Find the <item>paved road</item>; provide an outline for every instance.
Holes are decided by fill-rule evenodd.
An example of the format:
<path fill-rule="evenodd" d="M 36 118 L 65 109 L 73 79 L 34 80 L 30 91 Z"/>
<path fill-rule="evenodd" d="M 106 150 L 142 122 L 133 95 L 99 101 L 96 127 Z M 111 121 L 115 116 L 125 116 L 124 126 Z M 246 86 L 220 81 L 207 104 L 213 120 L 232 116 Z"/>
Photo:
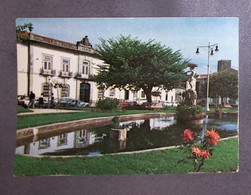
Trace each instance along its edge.
<path fill-rule="evenodd" d="M 33 111 L 34 112 L 30 112 L 20 113 L 17 115 L 24 115 L 33 114 L 37 114 L 52 113 L 64 113 L 69 112 L 67 113 L 72 112 L 84 112 L 81 110 L 71 110 L 55 109 L 43 109 L 38 108 L 34 109 L 29 109 Z"/>

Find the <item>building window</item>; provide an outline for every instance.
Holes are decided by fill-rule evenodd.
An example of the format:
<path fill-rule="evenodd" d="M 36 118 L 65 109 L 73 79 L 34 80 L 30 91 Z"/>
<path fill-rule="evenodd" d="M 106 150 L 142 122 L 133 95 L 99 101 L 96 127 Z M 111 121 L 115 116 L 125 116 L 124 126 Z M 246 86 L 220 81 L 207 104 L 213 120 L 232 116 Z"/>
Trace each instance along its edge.
<path fill-rule="evenodd" d="M 78 136 L 77 134 L 78 138 L 78 143 L 85 143 L 87 140 L 87 130 L 85 129 L 78 131 Z"/>
<path fill-rule="evenodd" d="M 181 102 L 181 96 L 178 94 L 175 95 L 175 99 L 177 102 Z"/>
<path fill-rule="evenodd" d="M 52 70 L 52 60 L 53 60 L 52 56 L 50 56 L 44 55 L 43 58 L 43 69 L 46 70 Z"/>
<path fill-rule="evenodd" d="M 144 91 L 141 91 L 141 98 L 145 98 L 145 95 Z"/>
<path fill-rule="evenodd" d="M 113 88 L 114 89 L 110 89 L 110 93 L 109 96 L 114 97 L 115 95 L 115 89 Z"/>
<path fill-rule="evenodd" d="M 70 92 L 69 87 L 70 89 L 69 85 L 63 85 L 62 88 L 61 93 L 61 97 L 69 97 L 69 90 Z"/>
<path fill-rule="evenodd" d="M 125 100 L 129 100 L 129 90 L 125 90 L 125 94 L 124 98 Z"/>
<path fill-rule="evenodd" d="M 165 100 L 168 101 L 168 93 L 166 93 L 166 97 Z"/>
<path fill-rule="evenodd" d="M 84 61 L 82 65 L 82 74 L 88 75 L 89 73 L 89 63 L 85 61 Z"/>
<path fill-rule="evenodd" d="M 39 149 L 45 149 L 49 147 L 50 147 L 50 138 L 46 139 L 39 140 L 38 150 Z"/>
<path fill-rule="evenodd" d="M 103 89 L 99 89 L 98 92 L 98 99 L 103 99 L 104 97 L 104 90 Z"/>
<path fill-rule="evenodd" d="M 59 135 L 57 141 L 57 146 L 67 145 L 67 134 L 61 134 L 63 135 Z"/>
<path fill-rule="evenodd" d="M 43 97 L 49 97 L 51 94 L 52 87 L 50 87 L 49 83 L 43 83 L 42 86 L 42 91 Z"/>
<path fill-rule="evenodd" d="M 70 66 L 70 60 L 63 59 L 63 72 L 69 72 Z"/>

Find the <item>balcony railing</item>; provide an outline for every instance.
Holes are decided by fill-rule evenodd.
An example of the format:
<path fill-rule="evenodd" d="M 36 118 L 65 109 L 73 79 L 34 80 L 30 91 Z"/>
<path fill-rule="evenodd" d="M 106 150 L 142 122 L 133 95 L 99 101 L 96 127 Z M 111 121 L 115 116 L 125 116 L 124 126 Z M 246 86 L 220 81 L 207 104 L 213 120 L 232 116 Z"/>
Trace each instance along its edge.
<path fill-rule="evenodd" d="M 74 75 L 73 74 L 72 72 L 68 72 L 60 71 L 60 75 L 59 76 L 63 78 L 70 78 Z"/>
<path fill-rule="evenodd" d="M 76 79 L 83 80 L 90 80 L 90 76 L 85 74 L 77 73 L 76 72 L 75 77 Z"/>
<path fill-rule="evenodd" d="M 42 68 L 40 71 L 41 75 L 48 76 L 55 76 L 56 72 L 56 70 L 52 70 L 44 69 Z"/>

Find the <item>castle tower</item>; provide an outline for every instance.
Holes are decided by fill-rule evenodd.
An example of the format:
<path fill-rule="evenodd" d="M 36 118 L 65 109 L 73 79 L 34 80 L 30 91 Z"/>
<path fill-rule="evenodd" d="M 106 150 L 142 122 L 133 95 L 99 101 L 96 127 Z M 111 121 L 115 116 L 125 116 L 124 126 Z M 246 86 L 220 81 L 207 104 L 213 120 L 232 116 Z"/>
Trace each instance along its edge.
<path fill-rule="evenodd" d="M 231 60 L 220 60 L 219 62 L 218 60 L 217 72 L 221 72 L 227 69 L 231 68 Z"/>

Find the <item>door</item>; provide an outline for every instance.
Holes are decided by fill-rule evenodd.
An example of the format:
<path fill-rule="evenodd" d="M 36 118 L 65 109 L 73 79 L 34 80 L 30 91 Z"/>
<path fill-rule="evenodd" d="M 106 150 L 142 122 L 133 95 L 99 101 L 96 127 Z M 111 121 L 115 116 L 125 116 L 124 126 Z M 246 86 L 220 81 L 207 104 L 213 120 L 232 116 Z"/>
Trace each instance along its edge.
<path fill-rule="evenodd" d="M 125 94 L 124 98 L 125 100 L 129 100 L 129 90 L 125 90 Z"/>
<path fill-rule="evenodd" d="M 86 102 L 90 102 L 90 84 L 88 83 L 81 83 L 80 86 L 80 100 Z"/>

